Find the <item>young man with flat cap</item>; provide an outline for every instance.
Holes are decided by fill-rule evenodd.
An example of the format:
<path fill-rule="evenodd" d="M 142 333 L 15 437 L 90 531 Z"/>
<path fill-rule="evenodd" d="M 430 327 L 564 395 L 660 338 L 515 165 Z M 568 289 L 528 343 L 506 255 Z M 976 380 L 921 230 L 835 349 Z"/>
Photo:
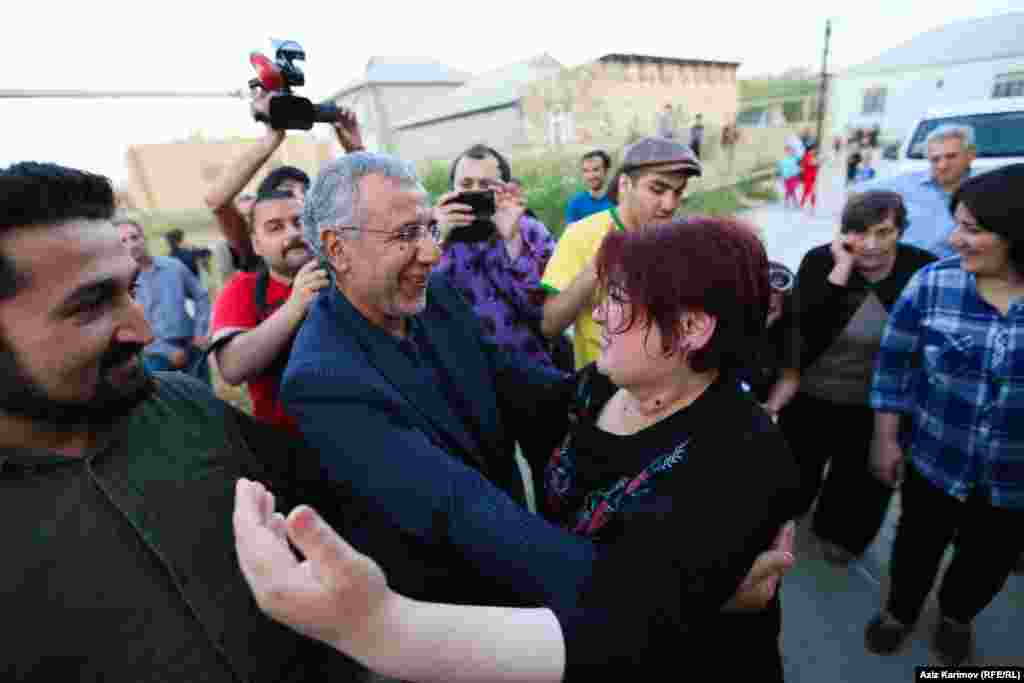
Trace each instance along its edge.
<path fill-rule="evenodd" d="M 575 323 L 574 347 L 577 370 L 595 361 L 599 355 L 600 329 L 592 318 L 597 281 L 594 259 L 605 235 L 614 230 L 632 231 L 653 223 L 670 221 L 681 204 L 683 194 L 690 178 L 702 175 L 701 165 L 689 147 L 673 140 L 660 137 L 647 137 L 626 148 L 621 169 L 617 177 L 618 205 L 590 216 L 569 226 L 560 239 L 544 273 L 541 285 L 548 294 L 543 310 L 542 330 L 549 338 L 560 334 L 571 324 Z"/>

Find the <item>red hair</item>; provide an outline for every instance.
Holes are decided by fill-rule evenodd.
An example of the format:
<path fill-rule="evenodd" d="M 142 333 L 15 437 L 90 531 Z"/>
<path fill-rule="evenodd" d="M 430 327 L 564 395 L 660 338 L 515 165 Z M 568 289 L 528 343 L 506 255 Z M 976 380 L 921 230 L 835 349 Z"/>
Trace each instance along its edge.
<path fill-rule="evenodd" d="M 609 331 L 620 334 L 639 322 L 649 330 L 651 324 L 657 324 L 663 340 L 663 352 L 668 356 L 678 347 L 681 317 L 688 310 L 700 310 L 716 319 L 716 328 L 709 342 L 690 357 L 690 365 L 697 373 L 718 367 L 723 370 L 745 365 L 755 340 L 759 338 L 765 326 L 770 294 L 768 261 L 764 246 L 753 227 L 736 219 L 693 216 L 667 224 L 651 226 L 632 232 L 611 232 L 604 240 L 597 257 L 596 266 L 602 289 L 622 291 L 630 303 L 629 318 L 622 329 Z"/>

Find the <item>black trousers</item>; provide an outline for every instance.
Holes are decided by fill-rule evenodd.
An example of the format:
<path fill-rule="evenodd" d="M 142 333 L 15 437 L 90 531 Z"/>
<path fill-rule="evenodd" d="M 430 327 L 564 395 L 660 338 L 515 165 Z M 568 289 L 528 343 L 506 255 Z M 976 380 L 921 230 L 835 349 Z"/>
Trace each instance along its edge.
<path fill-rule="evenodd" d="M 802 490 L 801 513 L 806 513 L 812 506 L 816 497 L 819 501 L 812 520 L 812 530 L 817 536 L 840 546 L 855 556 L 861 555 L 873 541 L 884 521 L 893 491 L 875 478 L 869 467 L 870 445 L 874 428 L 874 414 L 869 406 L 849 406 L 822 400 L 800 392 L 782 412 L 779 422 L 801 468 Z M 825 467 L 830 462 L 829 472 L 823 483 L 822 478 Z"/>
<path fill-rule="evenodd" d="M 983 496 L 971 496 L 965 502 L 955 499 L 933 485 L 908 462 L 904 481 L 901 487 L 901 512 L 890 565 L 890 587 L 887 610 L 904 625 L 916 622 L 937 575 L 944 552 L 952 541 L 955 545 L 955 555 L 941 581 L 938 598 L 941 614 L 961 623 L 970 623 L 1002 589 L 1024 545 L 1024 510 L 997 509 Z"/>

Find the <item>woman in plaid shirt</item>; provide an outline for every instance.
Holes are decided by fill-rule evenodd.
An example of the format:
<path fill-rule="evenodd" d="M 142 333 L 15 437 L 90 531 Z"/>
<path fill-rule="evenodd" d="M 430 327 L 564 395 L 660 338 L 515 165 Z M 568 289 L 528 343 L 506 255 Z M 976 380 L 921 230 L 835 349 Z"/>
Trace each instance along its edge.
<path fill-rule="evenodd" d="M 897 651 L 909 634 L 934 583 L 945 549 L 956 538 L 956 553 L 941 582 L 938 597 L 941 616 L 932 646 L 945 664 L 959 664 L 971 657 L 973 620 L 1001 590 L 1024 545 L 1024 241 L 1024 164 L 1015 164 L 967 180 L 950 201 L 957 227 L 948 240 L 959 254 L 927 266 L 914 276 L 893 308 L 878 356 L 870 401 L 876 413 L 871 465 L 880 480 L 894 486 L 901 481 L 902 511 L 892 555 L 890 591 L 885 609 L 866 626 L 867 649 L 882 655 Z"/>

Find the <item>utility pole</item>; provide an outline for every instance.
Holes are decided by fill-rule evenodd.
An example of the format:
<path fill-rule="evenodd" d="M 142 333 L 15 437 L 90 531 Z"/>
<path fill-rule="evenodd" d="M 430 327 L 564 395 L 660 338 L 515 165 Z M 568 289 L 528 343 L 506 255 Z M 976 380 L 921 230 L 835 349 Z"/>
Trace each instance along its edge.
<path fill-rule="evenodd" d="M 827 92 L 827 78 L 828 80 L 827 68 L 831 31 L 831 19 L 826 19 L 825 37 L 819 88 L 819 96 L 817 118 L 817 127 L 816 142 L 820 151 L 822 144 L 822 133 L 825 111 L 825 100 Z"/>

